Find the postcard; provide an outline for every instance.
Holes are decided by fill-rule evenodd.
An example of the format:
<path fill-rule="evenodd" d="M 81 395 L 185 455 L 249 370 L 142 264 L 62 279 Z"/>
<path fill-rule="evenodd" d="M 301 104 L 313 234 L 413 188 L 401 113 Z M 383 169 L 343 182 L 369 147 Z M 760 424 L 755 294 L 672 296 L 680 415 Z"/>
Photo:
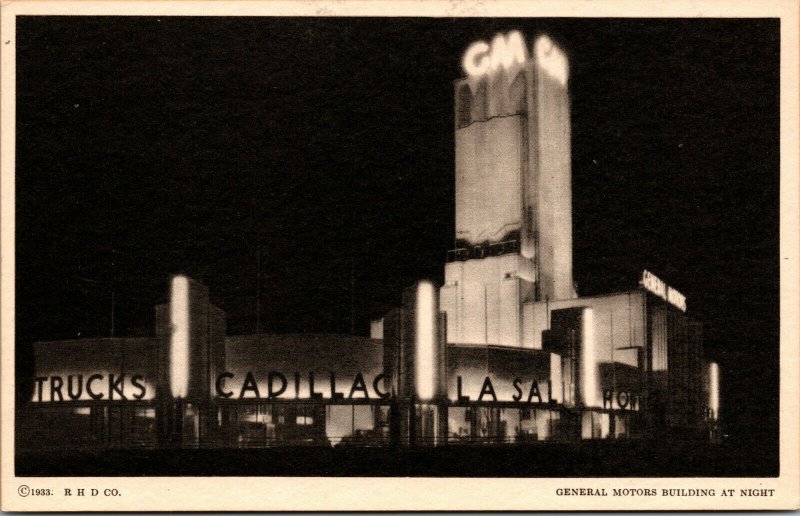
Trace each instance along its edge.
<path fill-rule="evenodd" d="M 743 2 L 203 2 L 5 2 L 2 6 L 2 509 L 17 511 L 353 511 L 797 509 L 800 504 L 798 449 L 798 258 L 798 2 Z"/>

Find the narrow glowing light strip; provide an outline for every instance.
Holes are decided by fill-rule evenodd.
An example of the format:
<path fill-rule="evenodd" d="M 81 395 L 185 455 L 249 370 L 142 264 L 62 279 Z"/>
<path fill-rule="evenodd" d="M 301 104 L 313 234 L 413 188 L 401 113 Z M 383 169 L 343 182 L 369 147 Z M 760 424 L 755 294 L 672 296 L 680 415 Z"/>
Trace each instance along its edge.
<path fill-rule="evenodd" d="M 594 312 L 592 308 L 586 308 L 583 310 L 582 325 L 582 333 L 583 339 L 581 353 L 581 390 L 584 406 L 590 407 L 597 406 L 598 399 L 597 378 L 597 365 L 595 343 Z"/>
<path fill-rule="evenodd" d="M 189 359 L 189 330 L 190 326 L 189 303 L 189 280 L 184 276 L 175 276 L 172 280 L 171 289 L 170 312 L 171 333 L 170 352 L 170 381 L 172 396 L 176 398 L 186 398 L 188 389 Z"/>
<path fill-rule="evenodd" d="M 434 397 L 435 391 L 434 387 L 435 383 L 435 325 L 434 286 L 428 282 L 420 282 L 417 287 L 416 326 L 416 387 L 417 395 L 420 400 L 430 400 Z"/>
<path fill-rule="evenodd" d="M 709 408 L 711 409 L 713 418 L 717 420 L 719 413 L 719 365 L 713 362 L 709 364 Z"/>

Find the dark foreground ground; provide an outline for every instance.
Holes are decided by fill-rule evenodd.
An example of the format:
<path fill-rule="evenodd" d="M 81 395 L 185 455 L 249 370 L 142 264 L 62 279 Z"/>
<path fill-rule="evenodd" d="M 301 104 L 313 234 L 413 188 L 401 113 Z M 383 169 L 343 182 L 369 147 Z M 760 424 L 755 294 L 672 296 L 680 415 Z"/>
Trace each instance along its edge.
<path fill-rule="evenodd" d="M 778 464 L 774 454 L 754 448 L 746 450 L 724 445 L 693 445 L 646 441 L 497 446 L 452 446 L 437 448 L 402 449 L 374 448 L 299 448 L 176 450 L 119 450 L 19 452 L 16 458 L 16 474 L 20 476 L 365 476 L 560 477 L 602 476 L 625 477 L 669 476 L 683 477 L 694 476 L 778 476 Z"/>

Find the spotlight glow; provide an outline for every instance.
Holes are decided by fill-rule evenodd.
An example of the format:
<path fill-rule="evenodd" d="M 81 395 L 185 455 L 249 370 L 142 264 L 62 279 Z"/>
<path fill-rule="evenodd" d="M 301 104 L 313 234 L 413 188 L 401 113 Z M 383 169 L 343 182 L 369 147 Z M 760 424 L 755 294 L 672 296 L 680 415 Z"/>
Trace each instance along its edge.
<path fill-rule="evenodd" d="M 597 362 L 595 352 L 594 311 L 590 308 L 583 309 L 582 326 L 582 331 L 581 368 L 581 391 L 584 405 L 588 407 L 598 406 Z"/>
<path fill-rule="evenodd" d="M 719 381 L 719 365 L 713 362 L 709 364 L 709 407 L 711 411 L 712 418 L 718 419 L 719 413 L 719 390 L 720 386 Z"/>
<path fill-rule="evenodd" d="M 436 341 L 435 328 L 435 294 L 433 285 L 428 282 L 420 282 L 417 287 L 416 306 L 416 387 L 417 395 L 420 400 L 431 400 L 435 393 L 435 381 L 436 365 L 435 346 Z"/>
<path fill-rule="evenodd" d="M 170 383 L 172 396 L 176 398 L 186 398 L 188 390 L 189 360 L 189 338 L 190 325 L 189 302 L 189 280 L 184 276 L 176 276 L 172 278 L 171 288 L 170 311 L 171 332 L 170 351 Z"/>

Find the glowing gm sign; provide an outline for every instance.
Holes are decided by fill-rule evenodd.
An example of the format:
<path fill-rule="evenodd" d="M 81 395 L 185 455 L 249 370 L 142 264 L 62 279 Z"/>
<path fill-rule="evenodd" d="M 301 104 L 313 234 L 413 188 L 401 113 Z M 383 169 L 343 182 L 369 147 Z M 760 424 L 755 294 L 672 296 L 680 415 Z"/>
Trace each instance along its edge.
<path fill-rule="evenodd" d="M 566 84 L 568 76 L 568 62 L 566 57 L 562 51 L 556 47 L 550 38 L 543 35 L 538 38 L 534 45 L 534 52 L 538 66 L 548 75 L 557 81 L 562 85 Z"/>
<path fill-rule="evenodd" d="M 675 289 L 669 286 L 659 278 L 650 272 L 646 270 L 643 272 L 640 284 L 647 290 L 671 304 L 685 313 L 687 309 L 686 302 L 686 297 Z"/>
<path fill-rule="evenodd" d="M 463 57 L 462 64 L 464 70 L 470 77 L 478 77 L 497 70 L 501 68 L 508 69 L 517 64 L 523 64 L 527 59 L 526 47 L 522 34 L 516 30 L 505 35 L 497 34 L 490 45 L 483 41 L 474 42 L 468 48 Z"/>
<path fill-rule="evenodd" d="M 490 45 L 484 41 L 479 41 L 470 45 L 464 55 L 462 62 L 463 68 L 467 75 L 473 78 L 477 78 L 490 73 L 494 73 L 501 69 L 508 70 L 525 63 L 528 58 L 524 39 L 520 31 L 512 31 L 506 35 L 500 34 L 496 35 Z M 549 76 L 562 85 L 566 84 L 569 71 L 568 62 L 565 55 L 552 41 L 549 37 L 543 35 L 538 38 L 533 47 L 537 65 Z"/>

